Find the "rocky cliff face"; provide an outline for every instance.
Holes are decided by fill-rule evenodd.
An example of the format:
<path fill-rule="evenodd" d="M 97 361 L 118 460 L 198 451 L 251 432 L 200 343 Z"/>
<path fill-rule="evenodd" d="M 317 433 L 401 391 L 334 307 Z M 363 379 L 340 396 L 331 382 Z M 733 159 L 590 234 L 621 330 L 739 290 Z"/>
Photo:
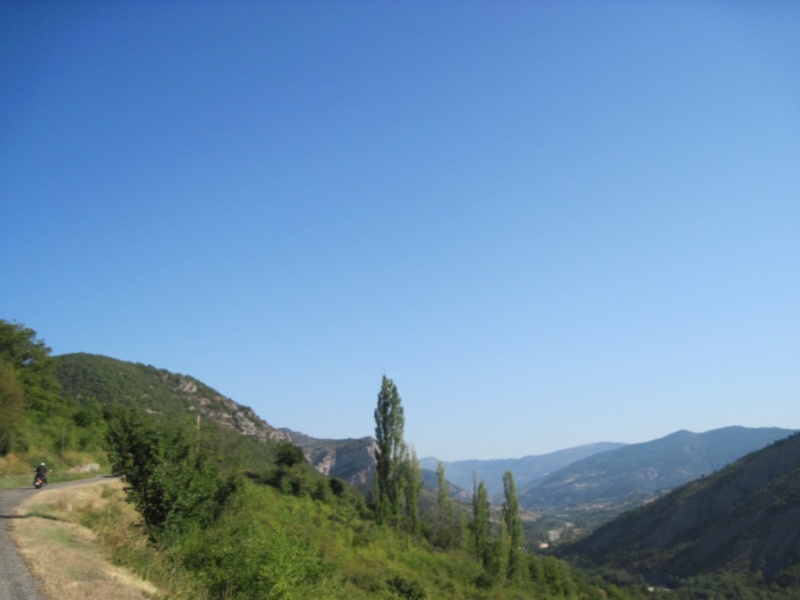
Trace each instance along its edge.
<path fill-rule="evenodd" d="M 255 438 L 261 441 L 278 441 L 287 440 L 288 436 L 259 417 L 251 408 L 241 405 L 194 379 L 181 375 L 174 374 L 164 370 L 158 370 L 158 378 L 171 388 L 172 392 L 185 406 L 190 413 L 198 414 L 203 418 L 246 436 Z"/>
<path fill-rule="evenodd" d="M 327 476 L 339 478 L 362 490 L 367 490 L 371 488 L 374 475 L 375 464 L 376 442 L 372 437 L 365 437 L 357 439 L 331 440 L 313 438 L 304 434 L 286 429 L 282 429 L 281 433 L 285 434 L 295 444 L 302 448 L 307 460 L 319 471 Z"/>
<path fill-rule="evenodd" d="M 289 439 L 284 433 L 270 425 L 256 414 L 251 408 L 240 405 L 227 398 L 219 397 L 216 401 L 224 407 L 220 409 L 198 407 L 198 412 L 204 417 L 230 429 L 237 431 L 243 435 L 257 438 L 262 441 L 272 440 L 276 442 Z"/>

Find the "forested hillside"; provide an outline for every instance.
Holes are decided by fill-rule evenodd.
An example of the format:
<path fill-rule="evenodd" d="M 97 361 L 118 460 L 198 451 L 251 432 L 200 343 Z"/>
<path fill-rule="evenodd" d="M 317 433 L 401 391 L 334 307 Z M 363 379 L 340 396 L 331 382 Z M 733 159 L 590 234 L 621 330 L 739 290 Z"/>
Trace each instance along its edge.
<path fill-rule="evenodd" d="M 147 365 L 122 361 L 107 357 L 82 353 L 56 356 L 57 374 L 64 395 L 75 399 L 84 404 L 95 401 L 105 405 L 114 404 L 133 405 L 145 410 L 157 413 L 172 419 L 184 419 L 198 415 L 247 436 L 251 436 L 263 441 L 288 439 L 286 435 L 269 425 L 249 408 L 235 402 L 193 377 L 174 373 Z"/>

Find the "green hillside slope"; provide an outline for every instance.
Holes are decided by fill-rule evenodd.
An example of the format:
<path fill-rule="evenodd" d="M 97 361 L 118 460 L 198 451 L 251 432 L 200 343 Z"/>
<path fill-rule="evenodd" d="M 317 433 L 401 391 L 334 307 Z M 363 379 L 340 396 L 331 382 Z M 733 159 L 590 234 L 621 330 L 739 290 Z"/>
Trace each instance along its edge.
<path fill-rule="evenodd" d="M 241 463 L 242 467 L 254 471 L 261 471 L 274 459 L 275 443 L 287 439 L 286 435 L 269 425 L 250 409 L 235 402 L 193 377 L 174 373 L 148 365 L 123 361 L 99 355 L 76 353 L 54 357 L 63 395 L 97 411 L 109 405 L 131 406 L 159 416 L 169 422 L 197 425 L 212 437 L 217 448 L 229 461 Z"/>
<path fill-rule="evenodd" d="M 674 578 L 684 578 L 726 572 L 744 572 L 759 580 L 784 586 L 800 587 L 800 544 L 797 537 L 800 524 L 800 434 L 796 434 L 748 456 L 715 474 L 689 484 L 644 507 L 623 515 L 565 550 L 566 554 L 596 566 L 610 566 L 641 574 L 653 581 L 668 583 Z"/>

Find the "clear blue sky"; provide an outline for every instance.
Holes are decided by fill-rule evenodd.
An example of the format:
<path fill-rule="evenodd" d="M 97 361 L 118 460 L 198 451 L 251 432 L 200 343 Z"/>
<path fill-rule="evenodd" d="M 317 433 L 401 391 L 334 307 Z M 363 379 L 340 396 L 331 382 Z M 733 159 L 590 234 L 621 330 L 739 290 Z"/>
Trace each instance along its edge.
<path fill-rule="evenodd" d="M 319 437 L 344 438 L 374 434 L 373 412 L 383 373 L 396 381 L 406 412 L 406 438 L 421 455 L 449 459 L 520 457 L 598 441 L 639 442 L 684 429 L 703 431 L 729 425 L 800 427 L 800 2 L 641 1 L 593 2 L 39 2 L 7 1 L 0 4 L 0 318 L 31 326 L 57 353 L 90 352 L 193 375 L 271 422 Z"/>

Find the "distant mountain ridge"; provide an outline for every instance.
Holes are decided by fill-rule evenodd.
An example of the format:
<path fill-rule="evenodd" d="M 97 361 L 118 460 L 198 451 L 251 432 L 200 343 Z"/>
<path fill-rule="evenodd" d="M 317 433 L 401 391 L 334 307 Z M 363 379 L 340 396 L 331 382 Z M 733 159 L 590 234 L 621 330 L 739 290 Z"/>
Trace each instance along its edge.
<path fill-rule="evenodd" d="M 622 515 L 576 543 L 563 549 L 562 553 L 592 565 L 619 568 L 643 575 L 653 582 L 665 584 L 674 576 L 683 578 L 729 571 L 745 571 L 761 580 L 783 586 L 800 586 L 800 544 L 797 539 L 800 520 L 800 434 L 795 434 L 748 455 L 717 473 L 688 484 L 646 506 Z"/>
<path fill-rule="evenodd" d="M 550 510 L 610 511 L 616 513 L 649 500 L 666 491 L 713 472 L 751 452 L 792 434 L 793 430 L 777 428 L 749 428 L 734 426 L 697 434 L 683 430 L 653 441 L 625 446 L 611 451 L 596 454 L 575 462 L 541 480 L 520 488 L 519 497 L 521 505 L 531 509 Z"/>
<path fill-rule="evenodd" d="M 503 474 L 508 470 L 514 475 L 516 488 L 520 489 L 581 459 L 622 447 L 626 444 L 607 442 L 600 442 L 561 450 L 543 455 L 530 455 L 519 458 L 479 460 L 465 460 L 449 462 L 439 460 L 433 457 L 421 458 L 420 465 L 435 472 L 440 462 L 444 465 L 447 480 L 466 490 L 473 490 L 473 477 L 483 482 L 490 496 L 497 500 L 503 496 Z"/>

